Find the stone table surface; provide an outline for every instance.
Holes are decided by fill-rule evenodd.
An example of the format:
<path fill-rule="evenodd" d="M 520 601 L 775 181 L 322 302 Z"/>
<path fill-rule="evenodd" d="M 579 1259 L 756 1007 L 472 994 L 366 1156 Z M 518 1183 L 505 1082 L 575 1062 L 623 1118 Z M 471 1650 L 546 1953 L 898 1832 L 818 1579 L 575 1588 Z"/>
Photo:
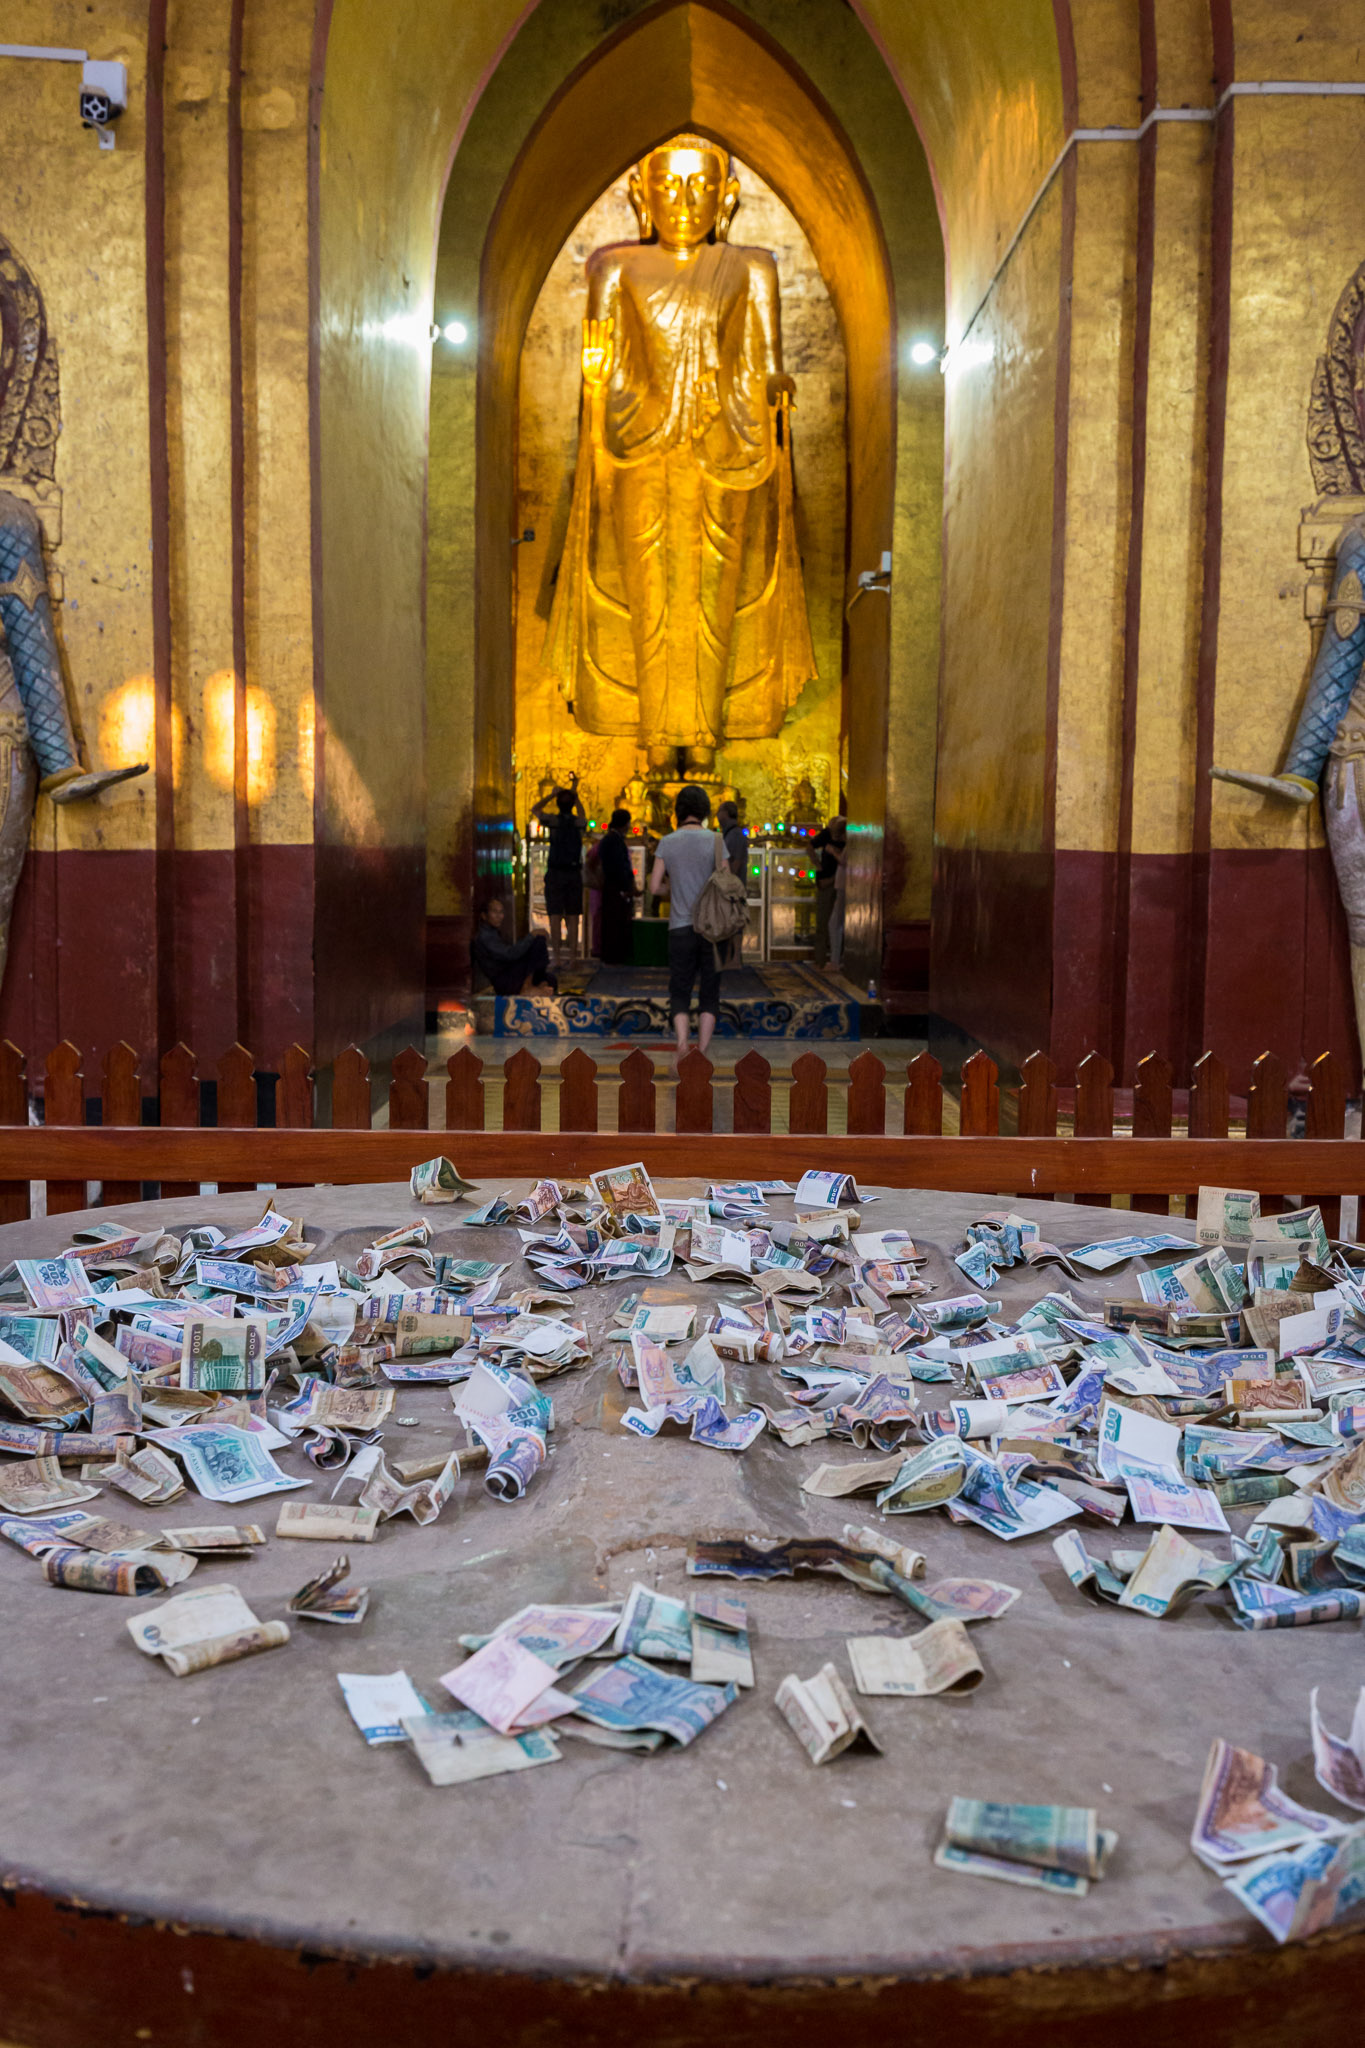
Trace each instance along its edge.
<path fill-rule="evenodd" d="M 284 1649 L 180 1680 L 135 1648 L 125 1627 L 133 1602 L 50 1587 L 20 1549 L 0 1544 L 4 1774 L 0 1868 L 91 1899 L 189 1923 L 356 1951 L 604 1977 L 961 1971 L 1003 1960 L 1150 1956 L 1172 1947 L 1268 1946 L 1268 1938 L 1189 1852 L 1188 1840 L 1204 1758 L 1217 1734 L 1273 1759 L 1290 1794 L 1335 1811 L 1312 1777 L 1307 1694 L 1318 1683 L 1329 1726 L 1344 1728 L 1365 1669 L 1359 1624 L 1244 1634 L 1216 1599 L 1165 1622 L 1097 1606 L 1070 1586 L 1044 1534 L 1008 1545 L 940 1513 L 881 1518 L 869 1500 L 819 1501 L 797 1490 L 814 1464 L 861 1454 L 829 1441 L 791 1450 L 766 1431 L 743 1456 L 695 1446 L 674 1429 L 642 1442 L 618 1427 L 626 1396 L 600 1344 L 593 1365 L 544 1383 L 557 1410 L 552 1457 L 519 1505 L 496 1502 L 469 1473 L 435 1525 L 390 1520 L 371 1547 L 350 1546 L 353 1578 L 374 1589 L 369 1615 L 357 1629 L 296 1623 Z M 749 1603 L 757 1683 L 688 1749 L 639 1756 L 565 1739 L 558 1764 L 461 1788 L 433 1788 L 406 1747 L 367 1748 L 345 1709 L 336 1673 L 405 1671 L 435 1707 L 462 1632 L 487 1631 L 524 1604 L 620 1598 L 635 1579 L 685 1595 L 685 1545 L 696 1534 L 836 1534 L 851 1519 L 883 1526 L 927 1553 L 929 1577 L 985 1573 L 1024 1590 L 1007 1616 L 973 1627 L 986 1678 L 969 1696 L 862 1703 L 884 1752 L 813 1768 L 773 1704 L 780 1679 L 834 1660 L 848 1680 L 847 1636 L 918 1629 L 907 1610 L 828 1576 L 728 1585 Z M 935 1870 L 932 1856 L 951 1795 L 1092 1805 L 1121 1838 L 1107 1875 L 1078 1901 Z M 458 1208 L 419 1209 L 400 1185 L 290 1190 L 279 1204 L 304 1219 L 319 1256 L 353 1257 L 380 1230 L 425 1214 L 437 1248 L 514 1259 L 508 1289 L 530 1279 L 514 1229 L 463 1231 Z M 890 1190 L 865 1210 L 865 1228 L 908 1227 L 938 1294 L 962 1291 L 952 1255 L 993 1198 Z M 274 1539 L 248 1562 L 201 1564 L 192 1584 L 237 1583 L 260 1618 L 285 1617 L 287 1598 L 333 1554 L 327 1546 Z M 114 1222 L 245 1225 L 264 1197 L 248 1192 L 93 1211 Z M 407 1459 L 458 1434 L 446 1388 L 399 1389 L 395 1409 L 421 1427 L 384 1426 L 389 1454 Z M 92 1506 L 150 1524 L 257 1519 L 272 1533 L 279 1499 L 222 1508 L 189 1495 L 149 1510 L 108 1495 Z M 1130 1230 L 1128 1212 L 1020 1201 L 1064 1247 Z M 1131 1267 L 1105 1287 L 1059 1282 L 1055 1268 L 1001 1278 L 1006 1314 L 1059 1283 L 1088 1305 L 1133 1287 Z M 0 1230 L 0 1258 L 57 1252 L 87 1215 L 17 1223 Z M 571 1298 L 596 1338 L 635 1279 L 587 1289 Z M 770 1367 L 735 1368 L 740 1392 L 780 1401 Z M 326 1497 L 333 1480 L 322 1474 L 288 1501 Z M 313 1471 L 297 1447 L 277 1454 L 286 1472 Z M 1087 1545 L 1108 1555 L 1112 1533 L 1087 1525 Z M 677 1284 L 703 1302 L 715 1292 L 677 1272 Z M 661 1193 L 695 1193 L 698 1183 L 658 1181 Z"/>

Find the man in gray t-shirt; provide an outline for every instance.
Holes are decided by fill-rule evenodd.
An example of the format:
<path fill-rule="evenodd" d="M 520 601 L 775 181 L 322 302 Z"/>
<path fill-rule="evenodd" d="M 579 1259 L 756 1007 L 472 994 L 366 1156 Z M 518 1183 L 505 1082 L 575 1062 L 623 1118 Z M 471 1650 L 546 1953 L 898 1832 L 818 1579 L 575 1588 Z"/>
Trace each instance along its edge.
<path fill-rule="evenodd" d="M 669 996 L 679 1058 L 688 1050 L 692 986 L 700 976 L 698 1045 L 704 1053 L 710 1043 L 719 1010 L 719 975 L 714 946 L 693 931 L 693 909 L 709 874 L 727 865 L 724 844 L 720 836 L 707 828 L 711 800 L 699 785 L 685 785 L 676 800 L 677 829 L 659 841 L 649 883 L 653 896 L 669 895 Z"/>

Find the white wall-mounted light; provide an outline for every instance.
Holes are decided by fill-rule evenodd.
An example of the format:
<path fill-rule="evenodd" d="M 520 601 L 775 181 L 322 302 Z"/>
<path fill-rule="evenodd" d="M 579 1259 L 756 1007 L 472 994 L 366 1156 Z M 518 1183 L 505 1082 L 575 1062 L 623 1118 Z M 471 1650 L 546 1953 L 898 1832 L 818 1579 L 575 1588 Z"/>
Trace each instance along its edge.
<path fill-rule="evenodd" d="M 462 346 L 469 338 L 469 326 L 463 321 L 453 318 L 440 330 L 445 340 L 453 346 Z"/>
<path fill-rule="evenodd" d="M 922 339 L 913 343 L 910 349 L 910 359 L 917 367 L 927 367 L 939 360 L 941 352 L 934 344 L 926 340 Z"/>

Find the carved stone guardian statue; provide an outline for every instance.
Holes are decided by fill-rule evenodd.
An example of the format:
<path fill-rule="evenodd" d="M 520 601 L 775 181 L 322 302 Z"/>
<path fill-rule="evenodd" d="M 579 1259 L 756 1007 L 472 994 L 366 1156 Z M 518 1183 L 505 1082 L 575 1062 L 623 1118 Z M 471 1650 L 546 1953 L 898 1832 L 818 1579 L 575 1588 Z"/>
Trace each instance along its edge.
<path fill-rule="evenodd" d="M 1317 364 L 1309 407 L 1308 442 L 1311 469 L 1321 497 L 1306 513 L 1300 532 L 1300 555 L 1310 563 L 1309 605 L 1323 620 L 1305 699 L 1281 771 L 1271 776 L 1214 766 L 1212 776 L 1302 805 L 1321 795 L 1325 828 L 1348 927 L 1356 1020 L 1361 1047 L 1365 1053 L 1365 266 L 1361 264 L 1340 297 L 1330 322 L 1327 349 Z"/>
<path fill-rule="evenodd" d="M 52 602 L 43 549 L 43 520 L 58 517 L 61 499 L 54 478 L 56 441 L 60 426 L 56 355 L 36 282 L 11 246 L 0 235 L 0 981 L 4 974 L 12 907 L 29 840 L 36 791 L 40 789 L 58 803 L 89 799 L 115 783 L 146 772 L 146 765 L 91 773 L 83 769 L 74 735 L 52 615 Z"/>

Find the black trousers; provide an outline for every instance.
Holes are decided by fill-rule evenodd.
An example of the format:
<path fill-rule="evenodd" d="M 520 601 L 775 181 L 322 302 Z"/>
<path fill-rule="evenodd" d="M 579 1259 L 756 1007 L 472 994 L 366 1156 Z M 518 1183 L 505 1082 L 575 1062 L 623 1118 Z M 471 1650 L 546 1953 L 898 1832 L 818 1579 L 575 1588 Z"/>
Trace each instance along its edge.
<path fill-rule="evenodd" d="M 668 942 L 669 958 L 669 1016 L 673 1017 L 689 1012 L 694 981 L 700 976 L 699 1010 L 718 1018 L 720 978 L 712 942 L 701 938 L 690 925 L 670 929 Z"/>
<path fill-rule="evenodd" d="M 632 956 L 632 927 L 634 915 L 634 898 L 620 889 L 608 885 L 603 888 L 601 910 L 601 957 L 603 964 L 629 964 Z"/>

